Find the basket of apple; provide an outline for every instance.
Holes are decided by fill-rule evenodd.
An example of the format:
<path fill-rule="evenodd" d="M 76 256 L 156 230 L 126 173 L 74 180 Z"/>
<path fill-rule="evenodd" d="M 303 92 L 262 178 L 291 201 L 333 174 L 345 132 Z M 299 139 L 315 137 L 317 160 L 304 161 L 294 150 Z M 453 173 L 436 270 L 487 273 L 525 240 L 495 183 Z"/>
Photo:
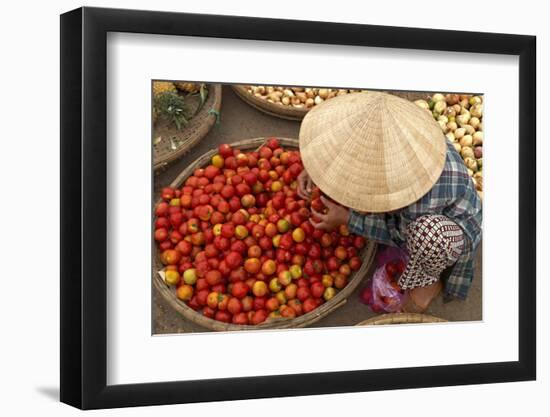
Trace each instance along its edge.
<path fill-rule="evenodd" d="M 377 244 L 350 233 L 345 224 L 330 232 L 316 229 L 310 209 L 322 210 L 318 189 L 309 201 L 297 195 L 297 178 L 303 169 L 297 140 L 284 138 L 255 138 L 231 144 L 224 144 L 205 154 L 184 170 L 169 187 L 163 189 L 154 209 L 154 238 L 157 248 L 153 264 L 153 284 L 171 306 L 189 320 L 208 329 L 221 331 L 300 327 L 311 325 L 341 306 L 366 275 L 373 261 Z"/>

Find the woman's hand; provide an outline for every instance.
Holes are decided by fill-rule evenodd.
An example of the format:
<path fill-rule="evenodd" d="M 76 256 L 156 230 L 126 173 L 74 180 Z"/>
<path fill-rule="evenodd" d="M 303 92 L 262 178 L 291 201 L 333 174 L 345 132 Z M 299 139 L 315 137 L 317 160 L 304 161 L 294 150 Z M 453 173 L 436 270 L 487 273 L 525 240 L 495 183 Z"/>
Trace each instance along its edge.
<path fill-rule="evenodd" d="M 311 218 L 310 221 L 315 228 L 324 230 L 331 231 L 335 228 L 343 224 L 347 225 L 349 220 L 350 210 L 332 202 L 321 196 L 321 200 L 328 209 L 327 214 L 323 214 L 316 211 L 312 208 L 311 210 L 313 214 L 316 218 L 320 219 L 320 222 L 314 223 Z"/>
<path fill-rule="evenodd" d="M 308 174 L 304 168 L 297 178 L 298 185 L 297 190 L 298 195 L 302 198 L 307 200 L 310 199 L 312 190 L 313 184 Z"/>

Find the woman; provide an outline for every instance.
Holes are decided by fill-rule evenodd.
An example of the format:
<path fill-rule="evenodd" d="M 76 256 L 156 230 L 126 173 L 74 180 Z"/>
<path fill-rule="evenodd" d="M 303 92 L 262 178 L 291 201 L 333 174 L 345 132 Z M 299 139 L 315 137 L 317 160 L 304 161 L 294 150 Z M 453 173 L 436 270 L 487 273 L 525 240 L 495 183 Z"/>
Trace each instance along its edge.
<path fill-rule="evenodd" d="M 403 247 L 409 254 L 409 263 L 397 283 L 410 294 L 407 311 L 424 311 L 441 290 L 443 279 L 445 299 L 465 299 L 472 282 L 475 250 L 481 239 L 481 202 L 461 157 L 443 135 L 438 125 L 429 113 L 410 102 L 388 94 L 373 92 L 365 92 L 334 98 L 311 110 L 304 119 L 300 131 L 300 149 L 305 168 L 298 180 L 298 193 L 308 199 L 314 183 L 338 205 L 326 198 L 321 199 L 327 208 L 326 213 L 313 212 L 319 222 L 312 222 L 316 228 L 330 230 L 341 224 L 347 224 L 351 231 L 383 244 Z"/>

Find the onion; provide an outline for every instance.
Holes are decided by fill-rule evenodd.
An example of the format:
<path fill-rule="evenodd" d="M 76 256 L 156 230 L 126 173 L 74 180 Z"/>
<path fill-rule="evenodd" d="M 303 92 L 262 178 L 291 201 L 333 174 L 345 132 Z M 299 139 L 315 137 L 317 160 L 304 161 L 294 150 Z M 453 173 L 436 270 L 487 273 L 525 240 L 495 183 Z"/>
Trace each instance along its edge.
<path fill-rule="evenodd" d="M 474 149 L 474 155 L 476 159 L 479 159 L 483 157 L 483 150 L 482 146 L 476 146 Z"/>
<path fill-rule="evenodd" d="M 478 118 L 481 118 L 483 114 L 483 105 L 481 104 L 474 104 L 470 109 L 471 115 Z"/>
<path fill-rule="evenodd" d="M 483 133 L 482 131 L 478 131 L 473 134 L 473 142 L 474 146 L 482 145 L 483 143 Z"/>
<path fill-rule="evenodd" d="M 475 130 L 471 125 L 467 124 L 463 126 L 465 128 L 466 132 L 466 134 L 468 134 L 473 135 L 475 132 Z"/>
<path fill-rule="evenodd" d="M 455 136 L 457 139 L 461 139 L 466 133 L 466 129 L 462 127 L 458 128 L 454 131 Z"/>
<path fill-rule="evenodd" d="M 447 125 L 446 123 L 442 121 L 438 121 L 437 123 L 438 123 L 442 131 L 445 133 L 448 131 Z"/>
<path fill-rule="evenodd" d="M 447 124 L 449 120 L 448 119 L 446 116 L 442 115 L 440 115 L 437 120 L 439 121 L 443 121 L 446 125 Z"/>
<path fill-rule="evenodd" d="M 454 106 L 453 104 L 453 109 L 454 109 L 456 114 L 460 114 L 460 112 L 462 108 L 460 104 L 455 104 Z"/>
<path fill-rule="evenodd" d="M 429 109 L 429 105 L 427 101 L 425 100 L 420 99 L 413 102 L 420 107 L 425 109 Z"/>
<path fill-rule="evenodd" d="M 445 133 L 447 134 L 445 135 L 450 142 L 453 143 L 457 140 L 456 139 L 453 132 L 447 132 L 449 133 Z"/>
<path fill-rule="evenodd" d="M 471 177 L 472 177 L 474 173 L 473 170 L 472 170 L 469 168 L 467 168 L 468 175 Z"/>
<path fill-rule="evenodd" d="M 324 100 L 324 99 L 328 98 L 329 92 L 329 90 L 327 89 L 319 89 L 318 95 Z"/>
<path fill-rule="evenodd" d="M 468 99 L 464 98 L 466 99 L 461 99 L 461 101 L 459 103 L 462 108 L 468 109 L 470 106 Z"/>
<path fill-rule="evenodd" d="M 445 97 L 446 101 L 448 105 L 453 105 L 458 103 L 459 99 L 459 95 L 455 94 L 447 94 Z"/>
<path fill-rule="evenodd" d="M 464 159 L 465 165 L 474 172 L 476 172 L 478 169 L 477 161 L 473 158 L 468 157 Z"/>
<path fill-rule="evenodd" d="M 435 113 L 439 115 L 440 114 L 444 112 L 447 107 L 447 105 L 445 101 L 443 100 L 441 101 L 436 101 L 433 109 Z"/>
<path fill-rule="evenodd" d="M 461 151 L 461 145 L 457 142 L 453 143 L 454 146 L 456 151 L 460 153 Z"/>
<path fill-rule="evenodd" d="M 290 97 L 286 96 L 282 98 L 281 101 L 283 105 L 289 105 L 290 103 Z"/>
<path fill-rule="evenodd" d="M 470 118 L 470 114 L 468 113 L 464 114 L 461 114 L 456 117 L 456 120 L 459 126 L 463 127 L 469 122 Z"/>
<path fill-rule="evenodd" d="M 320 104 L 324 101 L 320 96 L 316 96 L 314 100 L 315 105 L 319 105 Z"/>
<path fill-rule="evenodd" d="M 477 159 L 478 166 L 480 170 L 483 168 L 483 158 L 478 158 L 480 159 Z"/>
<path fill-rule="evenodd" d="M 474 156 L 475 156 L 472 148 L 470 147 L 462 147 L 460 152 L 463 159 L 470 158 L 474 158 Z"/>
<path fill-rule="evenodd" d="M 469 104 L 473 106 L 477 104 L 481 104 L 482 102 L 482 100 L 480 96 L 474 96 L 469 99 Z"/>
<path fill-rule="evenodd" d="M 454 132 L 458 127 L 457 123 L 453 121 L 449 121 L 447 124 L 448 129 L 452 132 Z"/>
<path fill-rule="evenodd" d="M 472 147 L 473 143 L 473 139 L 471 135 L 465 135 L 459 141 L 462 147 Z"/>
<path fill-rule="evenodd" d="M 477 129 L 480 123 L 480 119 L 477 117 L 471 117 L 469 123 L 469 125 L 473 127 L 475 129 Z"/>
<path fill-rule="evenodd" d="M 444 114 L 448 117 L 452 117 L 456 116 L 456 111 L 453 106 L 450 107 L 448 106 L 445 111 Z"/>
<path fill-rule="evenodd" d="M 435 102 L 443 101 L 445 100 L 445 96 L 444 95 L 440 93 L 437 93 L 432 96 L 432 100 Z"/>
<path fill-rule="evenodd" d="M 314 104 L 314 99 L 310 98 L 307 98 L 305 101 L 306 108 L 307 106 L 308 108 L 313 106 Z"/>
<path fill-rule="evenodd" d="M 284 91 L 283 89 L 283 95 L 289 97 L 294 97 L 295 95 L 293 91 L 289 89 L 285 89 Z"/>

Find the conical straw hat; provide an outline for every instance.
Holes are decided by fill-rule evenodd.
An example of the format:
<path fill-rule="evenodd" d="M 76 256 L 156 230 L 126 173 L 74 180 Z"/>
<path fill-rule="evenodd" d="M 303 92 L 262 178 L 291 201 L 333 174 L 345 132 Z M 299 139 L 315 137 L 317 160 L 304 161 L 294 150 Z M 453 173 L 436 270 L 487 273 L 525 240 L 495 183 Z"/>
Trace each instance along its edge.
<path fill-rule="evenodd" d="M 341 204 L 359 211 L 374 212 L 386 212 L 404 207 L 418 200 L 430 190 L 438 179 L 444 166 L 446 157 L 446 140 L 439 126 L 427 111 L 411 102 L 392 95 L 378 92 L 360 92 L 333 98 L 310 110 L 302 122 L 299 135 L 300 151 L 305 168 L 313 181 L 324 193 Z"/>

